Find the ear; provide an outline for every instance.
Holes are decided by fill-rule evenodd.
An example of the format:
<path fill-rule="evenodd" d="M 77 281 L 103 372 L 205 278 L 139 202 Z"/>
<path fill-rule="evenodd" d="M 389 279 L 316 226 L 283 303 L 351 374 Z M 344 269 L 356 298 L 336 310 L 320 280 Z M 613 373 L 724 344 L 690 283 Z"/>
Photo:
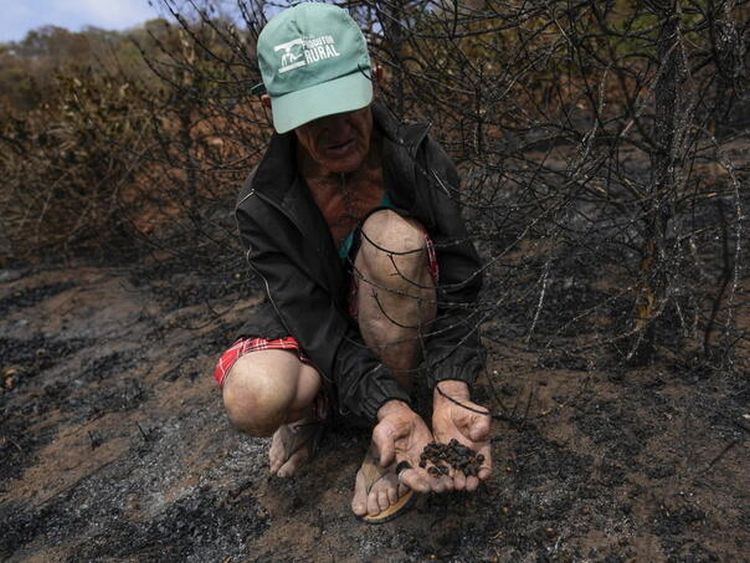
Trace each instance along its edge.
<path fill-rule="evenodd" d="M 264 107 L 268 109 L 272 109 L 272 104 L 270 96 L 268 94 L 264 94 L 262 95 L 261 96 L 261 102 Z"/>

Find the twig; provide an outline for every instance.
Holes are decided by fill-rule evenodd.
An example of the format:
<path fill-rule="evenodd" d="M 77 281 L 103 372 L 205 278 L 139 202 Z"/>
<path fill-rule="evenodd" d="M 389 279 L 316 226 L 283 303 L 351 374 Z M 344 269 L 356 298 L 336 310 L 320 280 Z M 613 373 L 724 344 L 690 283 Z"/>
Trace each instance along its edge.
<path fill-rule="evenodd" d="M 488 409 L 482 410 L 476 409 L 465 404 L 448 395 L 441 390 L 438 382 L 436 388 L 441 396 L 447 399 L 451 402 L 465 409 L 478 414 L 486 416 L 491 414 Z"/>
<path fill-rule="evenodd" d="M 90 440 L 91 449 L 93 450 L 97 448 L 101 443 L 101 439 L 97 436 L 90 430 L 88 430 L 87 433 Z"/>
<path fill-rule="evenodd" d="M 728 445 L 723 448 L 719 454 L 715 456 L 712 460 L 705 468 L 703 472 L 704 473 L 710 469 L 719 461 L 723 458 L 725 454 L 741 441 L 738 439 L 733 439 Z"/>
<path fill-rule="evenodd" d="M 543 273 L 541 277 L 541 288 L 535 314 L 526 339 L 526 344 L 528 345 L 532 336 L 542 309 L 547 286 L 550 263 L 550 258 L 545 263 Z"/>
<path fill-rule="evenodd" d="M 144 440 L 144 441 L 148 442 L 149 440 L 149 436 L 144 430 L 138 421 L 136 421 L 136 424 Z"/>

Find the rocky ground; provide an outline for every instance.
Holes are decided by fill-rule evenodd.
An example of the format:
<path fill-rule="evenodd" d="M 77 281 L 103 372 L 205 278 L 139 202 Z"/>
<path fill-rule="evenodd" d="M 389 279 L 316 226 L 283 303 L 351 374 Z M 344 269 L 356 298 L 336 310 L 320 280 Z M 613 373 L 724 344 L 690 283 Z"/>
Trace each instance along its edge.
<path fill-rule="evenodd" d="M 543 357 L 517 341 L 500 337 L 491 322 L 484 331 L 491 357 L 476 396 L 495 413 L 493 440 L 494 474 L 477 493 L 420 497 L 411 513 L 379 527 L 357 522 L 348 507 L 355 474 L 369 437 L 351 430 L 331 429 L 316 459 L 296 478 L 285 482 L 268 476 L 265 462 L 269 440 L 244 437 L 231 430 L 211 375 L 214 361 L 258 298 L 256 292 L 241 300 L 230 294 L 213 299 L 209 306 L 201 299 L 173 299 L 167 288 L 178 285 L 167 277 L 161 292 L 155 284 L 134 284 L 132 276 L 112 268 L 70 267 L 44 270 L 24 269 L 0 271 L 0 368 L 3 376 L 0 408 L 0 559 L 16 561 L 153 560 L 165 561 L 318 560 L 334 561 L 423 560 L 746 561 L 750 550 L 750 492 L 749 467 L 750 393 L 745 356 L 730 370 L 719 370 L 667 356 L 644 368 L 598 367 L 567 357 Z"/>

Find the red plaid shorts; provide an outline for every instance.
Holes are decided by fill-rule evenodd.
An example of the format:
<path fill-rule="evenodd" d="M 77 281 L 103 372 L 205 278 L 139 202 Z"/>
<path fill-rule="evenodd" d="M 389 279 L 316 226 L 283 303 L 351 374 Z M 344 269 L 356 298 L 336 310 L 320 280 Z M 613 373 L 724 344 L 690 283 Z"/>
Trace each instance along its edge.
<path fill-rule="evenodd" d="M 216 365 L 214 372 L 214 377 L 219 385 L 223 385 L 225 379 L 231 369 L 237 360 L 244 355 L 250 352 L 275 349 L 296 351 L 301 362 L 309 363 L 309 358 L 307 358 L 301 350 L 298 341 L 293 337 L 289 336 L 284 338 L 268 339 L 258 337 L 240 338 L 228 349 L 222 354 Z"/>
<path fill-rule="evenodd" d="M 222 354 L 217 363 L 214 372 L 214 378 L 221 387 L 231 369 L 239 358 L 248 353 L 258 351 L 275 349 L 294 351 L 301 362 L 310 364 L 310 360 L 303 352 L 297 340 L 292 335 L 275 339 L 267 339 L 259 337 L 240 338 L 228 349 Z M 437 286 L 439 270 L 434 245 L 429 236 L 425 232 L 425 238 L 429 269 L 433 281 Z M 349 299 L 349 313 L 355 320 L 358 316 L 357 299 L 359 281 L 356 276 L 351 276 Z"/>

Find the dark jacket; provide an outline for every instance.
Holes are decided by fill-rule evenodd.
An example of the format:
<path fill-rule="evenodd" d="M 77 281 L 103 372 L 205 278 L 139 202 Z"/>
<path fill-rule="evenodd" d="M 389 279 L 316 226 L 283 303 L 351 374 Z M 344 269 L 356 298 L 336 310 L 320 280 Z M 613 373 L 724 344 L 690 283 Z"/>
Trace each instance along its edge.
<path fill-rule="evenodd" d="M 260 336 L 272 338 L 294 335 L 321 375 L 336 386 L 340 409 L 374 422 L 379 407 L 389 399 L 410 400 L 389 371 L 364 344 L 356 324 L 348 315 L 346 274 L 327 224 L 296 168 L 295 141 L 292 133 L 273 136 L 264 158 L 242 188 L 236 209 L 236 219 L 249 264 L 264 282 L 268 298 L 242 328 L 240 336 Z M 439 268 L 438 313 L 426 345 L 426 363 L 431 384 L 447 379 L 462 380 L 472 384 L 484 362 L 484 351 L 477 331 L 479 320 L 475 305 L 481 285 L 481 266 L 477 253 L 468 238 L 458 203 L 459 180 L 455 167 L 439 145 L 428 134 L 429 125 L 400 125 L 384 107 L 373 104 L 374 123 L 382 132 L 384 181 L 392 202 L 424 225 L 435 245 Z"/>

